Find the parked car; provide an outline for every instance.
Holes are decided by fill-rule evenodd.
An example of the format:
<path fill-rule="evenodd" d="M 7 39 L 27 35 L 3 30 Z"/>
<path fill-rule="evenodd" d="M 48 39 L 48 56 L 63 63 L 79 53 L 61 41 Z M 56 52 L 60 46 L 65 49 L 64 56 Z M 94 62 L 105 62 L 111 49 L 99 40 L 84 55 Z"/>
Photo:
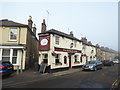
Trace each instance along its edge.
<path fill-rule="evenodd" d="M 14 69 L 12 64 L 8 61 L 0 61 L 0 76 L 12 75 L 10 74 L 14 73 Z"/>
<path fill-rule="evenodd" d="M 114 64 L 112 60 L 106 60 L 102 61 L 104 66 L 113 66 Z"/>
<path fill-rule="evenodd" d="M 119 59 L 114 59 L 113 62 L 115 64 L 119 64 L 120 63 Z"/>
<path fill-rule="evenodd" d="M 85 65 L 82 66 L 82 69 L 85 70 L 94 70 L 95 71 L 99 69 L 102 69 L 103 63 L 100 61 L 94 60 L 96 61 L 89 61 L 89 63 Z"/>

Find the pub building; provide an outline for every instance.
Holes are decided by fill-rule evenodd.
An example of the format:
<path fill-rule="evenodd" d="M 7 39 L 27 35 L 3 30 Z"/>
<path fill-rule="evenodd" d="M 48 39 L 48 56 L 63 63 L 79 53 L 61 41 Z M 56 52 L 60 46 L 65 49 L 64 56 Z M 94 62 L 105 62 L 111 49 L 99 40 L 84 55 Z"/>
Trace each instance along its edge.
<path fill-rule="evenodd" d="M 85 56 L 86 58 L 85 54 L 88 54 L 84 52 L 84 54 L 82 53 L 83 45 L 83 41 L 80 40 L 75 37 L 74 38 L 73 32 L 70 32 L 70 34 L 67 34 L 60 31 L 53 29 L 49 29 L 51 30 L 46 31 L 46 27 L 45 20 L 43 20 L 41 31 L 41 33 L 38 33 L 39 39 L 38 45 L 39 53 L 39 64 L 43 63 L 47 64 L 48 67 L 49 65 L 51 70 L 66 68 L 70 68 L 78 66 L 80 66 L 86 63 Z"/>

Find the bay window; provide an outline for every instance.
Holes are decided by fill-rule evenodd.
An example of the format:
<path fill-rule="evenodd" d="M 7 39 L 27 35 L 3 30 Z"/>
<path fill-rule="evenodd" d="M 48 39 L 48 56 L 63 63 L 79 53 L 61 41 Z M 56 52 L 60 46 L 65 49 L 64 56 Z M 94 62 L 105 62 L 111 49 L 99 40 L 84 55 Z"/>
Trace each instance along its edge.
<path fill-rule="evenodd" d="M 2 54 L 2 61 L 10 61 L 10 49 L 3 49 Z"/>
<path fill-rule="evenodd" d="M 1 54 L 0 52 L 1 56 L 0 54 L 1 57 L 0 57 L 2 61 L 9 61 L 13 64 L 17 64 L 17 49 L 1 49 Z"/>

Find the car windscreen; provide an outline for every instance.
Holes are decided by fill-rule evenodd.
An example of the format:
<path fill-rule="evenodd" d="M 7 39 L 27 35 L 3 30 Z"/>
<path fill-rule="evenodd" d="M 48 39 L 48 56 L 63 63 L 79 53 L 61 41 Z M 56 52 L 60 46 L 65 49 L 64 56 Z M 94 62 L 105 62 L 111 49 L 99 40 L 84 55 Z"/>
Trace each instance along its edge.
<path fill-rule="evenodd" d="M 95 61 L 90 61 L 89 64 L 95 64 L 97 62 Z"/>

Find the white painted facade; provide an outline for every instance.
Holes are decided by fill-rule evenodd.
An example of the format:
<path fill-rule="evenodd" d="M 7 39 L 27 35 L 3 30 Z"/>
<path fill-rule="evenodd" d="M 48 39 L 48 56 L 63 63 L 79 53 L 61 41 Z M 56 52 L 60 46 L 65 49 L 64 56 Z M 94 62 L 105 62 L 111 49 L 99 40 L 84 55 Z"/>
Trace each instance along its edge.
<path fill-rule="evenodd" d="M 54 34 L 50 34 L 50 50 L 48 51 L 39 51 L 39 63 L 40 65 L 43 61 L 43 54 L 48 54 L 48 62 L 47 64 L 51 66 L 51 69 L 61 68 L 70 67 L 71 67 L 71 68 L 75 66 L 79 66 L 85 64 L 86 64 L 86 56 L 82 56 L 82 54 L 86 54 L 88 56 L 88 60 L 89 62 L 89 58 L 90 56 L 94 56 L 96 55 L 96 51 L 95 47 L 87 46 L 86 44 L 87 49 L 86 47 L 86 50 L 83 50 L 83 46 L 84 46 L 81 41 L 76 40 L 65 37 L 58 35 Z M 81 53 L 77 53 L 79 52 L 73 54 L 72 56 L 71 54 L 71 66 L 70 64 L 69 53 L 67 52 L 59 51 L 55 51 L 55 47 L 58 48 L 63 48 L 71 50 L 77 50 L 81 51 Z M 59 54 L 60 55 L 59 59 L 60 63 L 58 64 L 56 64 L 55 58 L 56 57 L 52 55 L 53 51 L 55 54 Z M 56 37 L 59 37 L 59 45 L 57 45 L 55 39 L 56 41 Z M 64 59 L 65 55 L 67 58 L 67 63 L 63 62 L 65 61 Z M 72 48 L 70 47 L 71 43 L 73 43 L 73 47 Z M 76 57 L 77 59 L 75 63 L 75 56 L 78 56 Z M 91 54 L 91 50 L 94 50 L 93 54 L 92 52 Z M 95 58 L 92 60 L 96 60 L 96 58 Z"/>

